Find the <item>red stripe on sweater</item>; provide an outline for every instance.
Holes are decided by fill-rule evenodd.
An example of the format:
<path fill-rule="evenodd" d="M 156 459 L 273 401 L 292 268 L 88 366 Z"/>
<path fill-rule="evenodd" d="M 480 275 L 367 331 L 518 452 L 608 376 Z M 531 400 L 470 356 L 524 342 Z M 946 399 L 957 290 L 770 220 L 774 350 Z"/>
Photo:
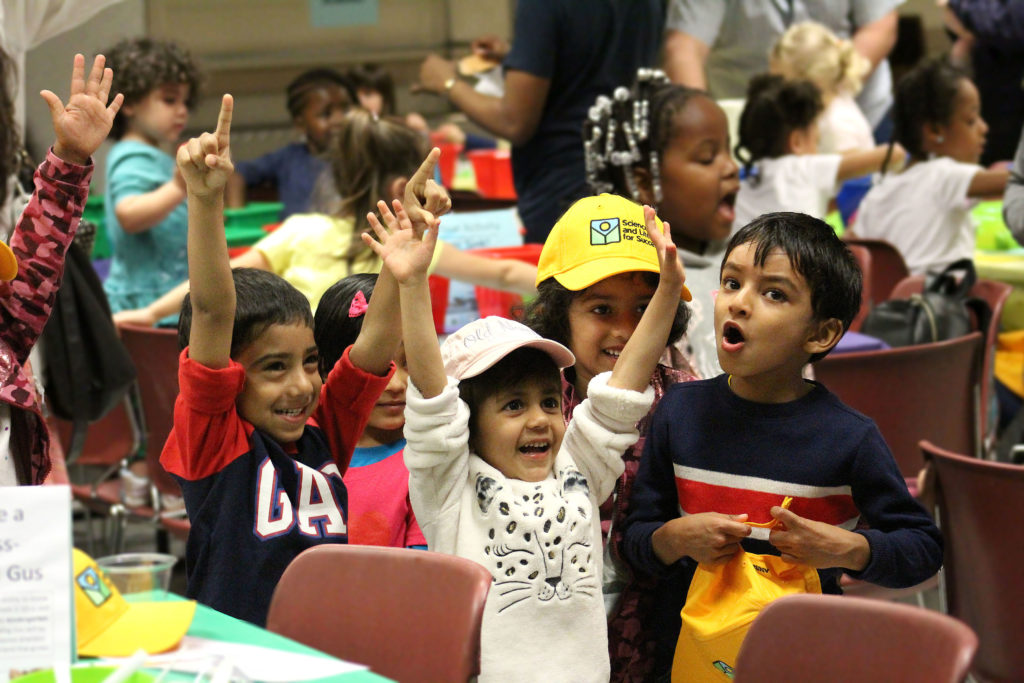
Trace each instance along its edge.
<path fill-rule="evenodd" d="M 772 506 L 781 505 L 784 495 L 703 483 L 676 477 L 676 486 L 681 508 L 687 515 L 711 511 L 726 514 L 749 514 L 749 522 L 760 523 L 773 521 L 769 511 Z M 794 497 L 789 509 L 799 516 L 838 526 L 860 515 L 856 508 L 850 495 L 824 495 L 820 497 Z"/>

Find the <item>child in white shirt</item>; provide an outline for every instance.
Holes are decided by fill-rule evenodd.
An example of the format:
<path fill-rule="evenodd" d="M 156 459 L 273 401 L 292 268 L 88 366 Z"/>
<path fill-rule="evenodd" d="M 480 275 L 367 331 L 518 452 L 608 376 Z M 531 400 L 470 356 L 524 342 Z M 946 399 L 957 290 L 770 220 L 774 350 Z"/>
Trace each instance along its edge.
<path fill-rule="evenodd" d="M 970 214 L 974 198 L 1003 195 L 1010 173 L 1005 170 L 988 170 L 978 165 L 989 128 L 981 116 L 979 95 L 975 86 L 965 74 L 943 60 L 936 59 L 922 64 L 906 74 L 897 85 L 894 106 L 895 138 L 911 155 L 906 169 L 899 173 L 887 174 L 868 192 L 861 205 L 854 228 L 858 236 L 887 240 L 898 248 L 912 274 L 939 271 L 956 260 L 973 257 L 975 248 L 975 227 Z"/>
<path fill-rule="evenodd" d="M 608 681 L 609 673 L 605 612 L 601 590 L 602 552 L 598 505 L 607 498 L 623 468 L 621 453 L 637 439 L 636 422 L 648 412 L 654 395 L 648 381 L 665 346 L 682 288 L 683 273 L 666 223 L 660 230 L 652 209 L 638 207 L 628 216 L 589 216 L 583 230 L 603 225 L 622 240 L 630 239 L 656 249 L 661 273 L 658 286 L 639 324 L 611 371 L 594 377 L 587 396 L 566 428 L 562 417 L 560 368 L 574 364 L 573 354 L 561 344 L 543 338 L 517 322 L 493 317 L 469 323 L 438 347 L 430 312 L 427 272 L 436 239 L 436 226 L 419 236 L 400 207 L 395 217 L 382 203 L 381 212 L 389 228 L 370 220 L 380 242 L 365 238 L 399 282 L 403 330 L 410 381 L 407 397 L 405 461 L 410 471 L 410 498 L 430 549 L 473 559 L 489 569 L 494 577 L 482 622 L 480 681 L 538 680 L 549 681 Z M 650 239 L 636 230 L 642 220 Z"/>
<path fill-rule="evenodd" d="M 835 196 L 838 185 L 846 180 L 878 171 L 889 153 L 888 147 L 883 146 L 837 154 L 818 154 L 818 119 L 823 110 L 820 92 L 812 82 L 803 80 L 786 81 L 782 76 L 765 74 L 753 77 L 749 86 L 747 99 L 739 124 L 739 139 L 735 155 L 743 162 L 744 174 L 736 202 L 734 228 L 743 226 L 764 213 L 783 211 L 799 212 L 824 219 L 830 200 Z M 893 159 L 902 159 L 903 151 L 898 145 L 892 151 Z"/>

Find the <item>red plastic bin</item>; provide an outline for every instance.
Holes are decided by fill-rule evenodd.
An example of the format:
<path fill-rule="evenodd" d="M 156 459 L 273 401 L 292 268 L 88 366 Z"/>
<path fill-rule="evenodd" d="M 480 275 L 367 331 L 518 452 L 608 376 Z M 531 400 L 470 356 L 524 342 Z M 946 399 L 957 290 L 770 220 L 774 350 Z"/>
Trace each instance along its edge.
<path fill-rule="evenodd" d="M 466 154 L 471 161 L 476 179 L 477 191 L 482 197 L 501 199 L 517 199 L 513 181 L 510 152 L 506 150 L 474 150 Z"/>
<path fill-rule="evenodd" d="M 516 310 L 522 306 L 523 301 L 522 296 L 516 293 L 476 286 L 475 293 L 479 314 L 481 318 L 489 316 L 498 316 L 511 319 L 517 319 Z M 534 265 L 538 263 L 540 254 L 543 248 L 543 244 L 526 244 L 518 246 L 498 247 L 467 250 L 476 255 L 498 259 L 517 259 Z"/>
<path fill-rule="evenodd" d="M 448 299 L 449 287 L 450 283 L 449 279 L 435 275 L 431 275 L 428 279 L 428 283 L 431 301 L 432 315 L 436 333 L 439 335 L 444 334 L 444 325 Z"/>
<path fill-rule="evenodd" d="M 456 162 L 459 154 L 463 151 L 463 145 L 449 142 L 435 142 L 434 145 L 440 149 L 441 155 L 438 164 L 442 184 L 447 188 L 451 188 L 455 173 Z"/>

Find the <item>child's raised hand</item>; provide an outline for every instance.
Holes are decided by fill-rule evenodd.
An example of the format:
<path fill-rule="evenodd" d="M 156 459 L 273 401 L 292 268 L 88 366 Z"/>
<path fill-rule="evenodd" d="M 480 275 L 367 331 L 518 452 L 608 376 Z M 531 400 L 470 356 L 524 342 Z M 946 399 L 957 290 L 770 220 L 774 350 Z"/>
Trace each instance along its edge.
<path fill-rule="evenodd" d="M 647 205 L 643 205 L 645 224 L 649 236 L 657 251 L 659 262 L 659 287 L 663 286 L 671 289 L 674 294 L 678 293 L 684 299 L 688 301 L 692 298 L 689 291 L 684 285 L 685 273 L 680 259 L 677 254 L 677 249 L 671 237 L 669 222 L 663 221 L 663 232 L 658 230 L 655 210 Z"/>
<path fill-rule="evenodd" d="M 427 227 L 436 227 L 437 218 L 451 210 L 451 200 L 446 190 L 434 181 L 434 171 L 440 156 L 439 148 L 433 148 L 417 170 L 406 184 L 403 202 L 405 209 L 414 225 L 421 231 Z"/>
<path fill-rule="evenodd" d="M 97 55 L 89 75 L 85 79 L 85 57 L 77 53 L 74 58 L 69 99 L 66 106 L 53 91 L 43 90 L 40 94 L 49 107 L 56 138 L 54 153 L 64 161 L 81 165 L 86 164 L 93 153 L 106 138 L 123 101 L 123 94 L 118 94 L 107 104 L 113 76 L 112 69 L 104 68 L 105 56 Z"/>
<path fill-rule="evenodd" d="M 233 111 L 233 97 L 226 93 L 223 97 L 217 127 L 214 133 L 204 133 L 197 138 L 193 138 L 179 147 L 177 155 L 177 164 L 190 195 L 202 199 L 222 197 L 224 188 L 233 171 L 229 147 L 230 129 Z"/>
<path fill-rule="evenodd" d="M 382 225 L 375 215 L 371 213 L 367 215 L 367 219 L 377 237 L 377 241 L 367 233 L 363 233 L 362 239 L 381 259 L 384 264 L 401 285 L 413 284 L 426 278 L 428 268 L 432 259 L 437 237 L 436 219 L 430 224 L 420 229 L 415 225 L 399 200 L 393 200 L 395 214 L 391 213 L 385 201 L 378 201 L 378 208 L 386 225 Z"/>

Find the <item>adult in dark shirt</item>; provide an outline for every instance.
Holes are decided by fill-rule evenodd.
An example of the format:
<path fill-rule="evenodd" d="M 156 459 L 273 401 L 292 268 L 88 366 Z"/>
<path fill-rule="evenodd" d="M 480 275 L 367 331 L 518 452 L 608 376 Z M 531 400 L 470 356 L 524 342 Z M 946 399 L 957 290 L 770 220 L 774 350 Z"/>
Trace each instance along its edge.
<path fill-rule="evenodd" d="M 629 86 L 638 68 L 656 64 L 664 25 L 664 0 L 519 0 L 516 11 L 514 42 L 504 59 L 504 94 L 500 98 L 476 92 L 469 83 L 458 80 L 455 63 L 431 54 L 420 67 L 420 86 L 425 90 L 444 95 L 480 126 L 512 143 L 512 164 L 519 211 L 528 242 L 543 242 L 556 220 L 574 200 L 586 194 L 581 127 L 589 107 L 600 93 L 610 95 L 617 86 Z"/>

